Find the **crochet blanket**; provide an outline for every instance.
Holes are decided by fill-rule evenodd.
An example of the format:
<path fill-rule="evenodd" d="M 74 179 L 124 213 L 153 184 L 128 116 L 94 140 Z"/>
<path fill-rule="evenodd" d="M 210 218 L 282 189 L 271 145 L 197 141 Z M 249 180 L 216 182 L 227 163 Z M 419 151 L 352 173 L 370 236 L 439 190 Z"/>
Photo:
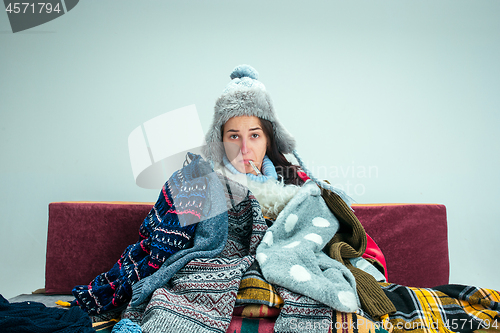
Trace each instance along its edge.
<path fill-rule="evenodd" d="M 107 272 L 100 274 L 86 286 L 77 286 L 71 291 L 75 297 L 74 302 L 91 315 L 101 314 L 118 308 L 128 303 L 132 296 L 132 286 L 140 280 L 141 284 L 136 293 L 139 299 L 146 298 L 157 286 L 157 279 L 152 276 L 162 267 L 160 280 L 169 279 L 166 275 L 171 276 L 194 257 L 211 257 L 221 252 L 227 233 L 227 212 L 222 185 L 208 162 L 204 161 L 200 156 L 188 153 L 188 157 L 192 161 L 173 174 L 162 188 L 158 199 L 140 227 L 138 242 L 127 247 L 115 265 Z M 207 238 L 207 234 L 216 235 Z M 196 250 L 202 248 L 201 252 Z"/>

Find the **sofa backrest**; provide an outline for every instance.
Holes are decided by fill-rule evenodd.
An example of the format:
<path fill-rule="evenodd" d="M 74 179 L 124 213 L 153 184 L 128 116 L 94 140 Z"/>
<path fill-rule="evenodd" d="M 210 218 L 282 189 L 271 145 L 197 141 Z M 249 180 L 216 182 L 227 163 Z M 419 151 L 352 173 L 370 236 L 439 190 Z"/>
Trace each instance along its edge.
<path fill-rule="evenodd" d="M 58 202 L 49 204 L 49 213 L 46 260 L 45 285 L 45 292 L 49 294 L 70 294 L 75 285 L 87 285 L 100 273 L 106 272 L 112 268 L 128 245 L 136 243 L 139 239 L 139 227 L 154 203 L 110 202 Z"/>
<path fill-rule="evenodd" d="M 352 208 L 366 231 L 382 250 L 386 260 L 389 282 L 414 287 L 433 287 L 449 283 L 449 264 L 446 207 L 440 204 L 353 204 Z"/>
<path fill-rule="evenodd" d="M 138 229 L 154 203 L 110 202 L 58 202 L 49 204 L 49 216 L 46 261 L 45 290 L 47 294 L 70 294 L 74 286 L 88 284 L 98 275 L 111 269 L 128 245 L 136 243 L 139 239 Z M 392 205 L 352 205 L 355 213 L 369 234 L 383 251 L 387 263 L 389 282 L 418 287 L 430 287 L 448 283 L 448 273 L 449 269 L 446 218 L 446 211 L 444 205 L 410 204 Z"/>

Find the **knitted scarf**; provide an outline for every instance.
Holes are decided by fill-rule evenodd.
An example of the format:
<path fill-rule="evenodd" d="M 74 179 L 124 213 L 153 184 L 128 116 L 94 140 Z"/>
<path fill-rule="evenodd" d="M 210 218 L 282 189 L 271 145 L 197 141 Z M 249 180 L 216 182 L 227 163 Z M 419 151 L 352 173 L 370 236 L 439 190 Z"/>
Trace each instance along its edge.
<path fill-rule="evenodd" d="M 162 266 L 165 261 L 183 249 L 193 247 L 193 238 L 196 228 L 196 223 L 206 220 L 207 216 L 212 216 L 208 221 L 212 224 L 221 225 L 222 230 L 218 230 L 217 234 L 222 238 L 218 241 L 224 241 L 224 225 L 217 222 L 226 220 L 224 213 L 220 208 L 216 209 L 218 215 L 213 216 L 213 202 L 217 202 L 217 195 L 224 195 L 222 189 L 218 193 L 209 189 L 220 184 L 217 177 L 215 182 L 208 175 L 213 172 L 208 162 L 204 161 L 200 156 L 188 153 L 191 162 L 172 175 L 162 188 L 158 199 L 154 206 L 144 220 L 139 230 L 140 241 L 127 247 L 115 265 L 107 272 L 100 274 L 87 286 L 77 286 L 71 291 L 75 297 L 72 305 L 78 305 L 91 315 L 100 314 L 124 306 L 132 297 L 132 287 L 136 282 L 153 274 Z M 170 262 L 170 271 L 172 275 L 186 263 L 190 258 L 183 262 L 182 257 L 176 257 L 177 265 L 172 265 L 176 262 Z M 213 256 L 222 250 L 222 246 L 215 246 Z M 212 197 L 207 201 L 207 192 Z"/>
<path fill-rule="evenodd" d="M 365 251 L 367 243 L 367 238 L 363 227 L 352 210 L 338 194 L 328 190 L 322 190 L 321 194 L 327 206 L 336 217 L 340 223 L 339 231 L 335 235 L 328 243 L 325 247 L 324 250 L 329 256 L 345 265 L 355 277 L 357 292 L 363 309 L 371 316 L 377 319 L 384 315 L 395 312 L 396 308 L 382 290 L 382 289 L 373 276 L 354 266 L 349 259 L 360 257 Z"/>
<path fill-rule="evenodd" d="M 321 190 L 313 181 L 308 180 L 297 194 L 287 205 L 267 232 L 258 248 L 256 257 L 265 278 L 269 283 L 283 287 L 289 290 L 316 300 L 336 310 L 346 312 L 354 312 L 359 309 L 359 302 L 356 292 L 355 278 L 347 268 L 339 262 L 327 256 L 322 250 L 339 229 L 339 223 L 327 206 L 320 195 Z"/>
<path fill-rule="evenodd" d="M 277 180 L 278 177 L 274 165 L 270 159 L 265 154 L 262 164 L 262 175 L 258 176 L 247 172 L 246 176 L 252 180 L 258 182 L 265 182 L 271 179 Z M 244 175 L 234 167 L 224 154 L 223 161 L 224 166 L 234 174 L 239 175 Z"/>

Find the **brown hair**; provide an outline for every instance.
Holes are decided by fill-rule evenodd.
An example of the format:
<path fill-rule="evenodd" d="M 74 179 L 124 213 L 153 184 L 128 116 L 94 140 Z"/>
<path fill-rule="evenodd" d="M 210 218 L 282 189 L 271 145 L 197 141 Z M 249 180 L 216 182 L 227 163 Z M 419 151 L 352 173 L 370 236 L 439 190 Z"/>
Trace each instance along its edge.
<path fill-rule="evenodd" d="M 275 167 L 277 173 L 282 176 L 285 184 L 292 184 L 300 186 L 304 184 L 304 181 L 299 177 L 297 172 L 300 170 L 300 167 L 296 165 L 292 165 L 286 158 L 279 150 L 277 146 L 274 134 L 274 130 L 273 126 L 271 122 L 267 120 L 259 118 L 263 131 L 267 138 L 268 144 L 266 153 L 269 158 L 273 163 Z"/>

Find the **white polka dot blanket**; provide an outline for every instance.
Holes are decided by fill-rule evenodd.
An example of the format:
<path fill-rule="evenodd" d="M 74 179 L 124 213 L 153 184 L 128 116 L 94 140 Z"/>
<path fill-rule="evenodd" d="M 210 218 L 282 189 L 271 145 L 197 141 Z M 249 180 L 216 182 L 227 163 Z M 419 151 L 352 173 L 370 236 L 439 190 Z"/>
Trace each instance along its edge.
<path fill-rule="evenodd" d="M 274 223 L 267 231 L 258 247 L 256 256 L 263 274 L 269 283 L 281 286 L 327 305 L 336 310 L 346 312 L 356 312 L 360 307 L 360 302 L 356 290 L 356 284 L 354 276 L 344 265 L 326 255 L 322 250 L 339 229 L 339 223 L 322 198 L 320 189 L 313 181 L 307 181 L 279 215 Z"/>

